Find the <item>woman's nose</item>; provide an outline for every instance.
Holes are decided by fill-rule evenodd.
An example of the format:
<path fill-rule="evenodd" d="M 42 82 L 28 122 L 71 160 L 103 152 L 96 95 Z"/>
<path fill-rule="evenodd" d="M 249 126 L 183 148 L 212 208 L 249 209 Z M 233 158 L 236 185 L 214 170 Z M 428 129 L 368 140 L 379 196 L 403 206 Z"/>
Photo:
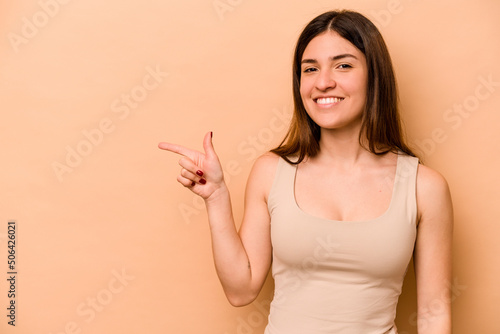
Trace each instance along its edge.
<path fill-rule="evenodd" d="M 316 85 L 317 89 L 322 90 L 327 90 L 327 89 L 335 87 L 336 83 L 332 73 L 329 71 L 322 71 L 317 78 Z"/>

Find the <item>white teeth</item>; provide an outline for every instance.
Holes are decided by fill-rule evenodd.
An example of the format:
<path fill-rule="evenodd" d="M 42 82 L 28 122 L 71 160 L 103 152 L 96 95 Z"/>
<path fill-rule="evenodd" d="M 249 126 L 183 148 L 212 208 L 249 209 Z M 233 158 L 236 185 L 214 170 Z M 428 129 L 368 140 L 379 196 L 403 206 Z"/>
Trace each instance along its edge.
<path fill-rule="evenodd" d="M 326 97 L 324 98 L 319 98 L 315 101 L 319 104 L 330 104 L 339 102 L 343 100 L 342 98 L 332 97 Z"/>

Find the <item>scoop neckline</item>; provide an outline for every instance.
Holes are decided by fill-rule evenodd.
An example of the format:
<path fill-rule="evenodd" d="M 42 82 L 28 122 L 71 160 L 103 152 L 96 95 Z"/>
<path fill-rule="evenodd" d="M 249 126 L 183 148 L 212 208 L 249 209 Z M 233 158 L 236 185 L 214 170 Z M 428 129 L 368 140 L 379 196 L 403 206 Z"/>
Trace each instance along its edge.
<path fill-rule="evenodd" d="M 298 204 L 296 200 L 295 193 L 295 187 L 298 165 L 294 165 L 293 179 L 292 188 L 292 201 L 295 209 L 301 214 L 309 217 L 316 220 L 332 223 L 343 223 L 347 224 L 354 223 L 362 223 L 373 222 L 379 220 L 383 218 L 392 210 L 393 204 L 395 200 L 396 195 L 396 191 L 397 179 L 400 172 L 401 158 L 401 152 L 398 152 L 397 155 L 396 168 L 392 190 L 391 199 L 389 204 L 386 210 L 380 215 L 374 218 L 363 220 L 337 220 L 320 217 L 314 215 L 303 210 Z"/>

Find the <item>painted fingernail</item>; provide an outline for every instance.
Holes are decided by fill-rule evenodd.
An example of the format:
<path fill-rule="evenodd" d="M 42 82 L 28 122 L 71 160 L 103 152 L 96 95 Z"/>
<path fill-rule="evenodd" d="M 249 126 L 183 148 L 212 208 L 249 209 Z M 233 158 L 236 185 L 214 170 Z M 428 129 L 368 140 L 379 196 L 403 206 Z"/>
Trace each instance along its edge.
<path fill-rule="evenodd" d="M 194 186 L 196 184 L 195 181 L 192 181 L 191 186 Z"/>
<path fill-rule="evenodd" d="M 202 176 L 204 175 L 203 171 L 199 170 L 198 171 L 197 169 L 196 174 L 201 177 Z"/>
<path fill-rule="evenodd" d="M 202 179 L 199 180 L 199 183 L 202 184 L 206 184 L 206 180 L 202 178 Z"/>
<path fill-rule="evenodd" d="M 211 130 L 211 139 L 213 136 L 213 132 Z"/>

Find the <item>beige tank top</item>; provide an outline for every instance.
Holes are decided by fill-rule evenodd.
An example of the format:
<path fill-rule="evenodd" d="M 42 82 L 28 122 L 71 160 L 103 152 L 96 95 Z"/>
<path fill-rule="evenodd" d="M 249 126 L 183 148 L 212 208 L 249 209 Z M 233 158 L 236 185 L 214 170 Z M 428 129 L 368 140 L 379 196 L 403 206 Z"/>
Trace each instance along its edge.
<path fill-rule="evenodd" d="M 398 157 L 391 201 L 388 209 L 379 217 L 366 221 L 338 221 L 315 217 L 301 210 L 296 203 L 294 193 L 296 167 L 280 158 L 268 201 L 268 207 L 271 218 L 271 235 L 273 250 L 272 274 L 275 282 L 275 295 L 271 304 L 269 320 L 264 334 L 397 334 L 394 322 L 397 304 L 403 281 L 414 247 L 416 236 L 416 176 L 419 159 L 400 153 Z"/>

